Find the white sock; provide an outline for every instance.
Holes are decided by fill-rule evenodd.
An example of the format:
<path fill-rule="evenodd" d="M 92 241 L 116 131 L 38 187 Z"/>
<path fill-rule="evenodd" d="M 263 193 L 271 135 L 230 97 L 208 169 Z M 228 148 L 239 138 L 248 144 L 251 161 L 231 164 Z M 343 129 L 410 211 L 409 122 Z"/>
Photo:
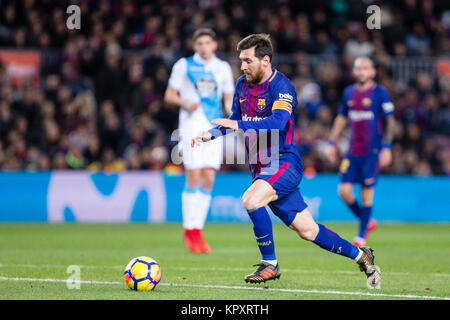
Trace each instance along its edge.
<path fill-rule="evenodd" d="M 261 261 L 266 262 L 274 266 L 278 265 L 277 264 L 277 260 L 276 259 L 274 260 L 263 260 Z"/>
<path fill-rule="evenodd" d="M 191 229 L 195 228 L 194 223 L 195 225 L 195 213 L 197 202 L 196 192 L 191 192 L 190 190 L 188 191 L 183 191 L 182 194 L 182 208 L 183 224 L 183 228 L 186 229 Z"/>
<path fill-rule="evenodd" d="M 363 251 L 362 250 L 358 248 L 359 252 L 357 256 L 357 257 L 354 258 L 354 261 L 357 262 L 358 262 L 358 261 L 361 257 L 363 253 Z"/>
<path fill-rule="evenodd" d="M 358 236 L 355 236 L 353 240 L 355 242 L 357 242 L 363 245 L 367 244 L 366 243 L 366 240 L 365 239 Z"/>
<path fill-rule="evenodd" d="M 196 195 L 196 205 L 194 215 L 193 213 L 194 219 L 194 228 L 201 229 L 203 229 L 207 216 L 210 206 L 211 201 L 211 197 L 210 193 L 205 193 L 208 192 L 204 189 L 201 189 L 202 191 L 197 190 Z"/>

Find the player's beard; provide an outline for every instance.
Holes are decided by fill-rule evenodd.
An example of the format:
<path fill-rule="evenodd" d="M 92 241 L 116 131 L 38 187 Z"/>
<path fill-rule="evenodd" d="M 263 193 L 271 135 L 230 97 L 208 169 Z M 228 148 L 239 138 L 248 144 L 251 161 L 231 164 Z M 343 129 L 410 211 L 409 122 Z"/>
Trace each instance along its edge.
<path fill-rule="evenodd" d="M 359 86 L 363 86 L 370 80 L 368 79 L 362 79 L 364 80 L 357 79 L 357 83 Z"/>
<path fill-rule="evenodd" d="M 372 77 L 368 76 L 365 77 L 357 78 L 356 81 L 359 86 L 363 86 L 365 85 L 372 80 Z"/>
<path fill-rule="evenodd" d="M 252 75 L 246 74 L 246 79 L 248 83 L 257 84 L 261 81 L 264 75 L 264 71 L 261 64 L 260 63 L 259 69 L 256 71 L 254 76 Z"/>

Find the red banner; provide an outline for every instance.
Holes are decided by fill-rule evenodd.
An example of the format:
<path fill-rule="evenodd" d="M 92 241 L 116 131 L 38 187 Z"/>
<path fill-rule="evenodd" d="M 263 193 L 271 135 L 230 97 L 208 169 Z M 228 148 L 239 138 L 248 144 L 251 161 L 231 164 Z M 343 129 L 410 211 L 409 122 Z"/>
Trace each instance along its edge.
<path fill-rule="evenodd" d="M 445 74 L 450 75 L 450 59 L 441 59 L 443 60 L 438 60 L 436 63 L 436 71 L 438 75 L 443 75 Z"/>
<path fill-rule="evenodd" d="M 20 87 L 24 84 L 24 81 L 29 80 L 35 85 L 40 85 L 40 77 L 41 55 L 39 51 L 10 50 L 0 50 L 0 62 L 5 66 L 7 74 L 10 79 L 15 86 Z"/>

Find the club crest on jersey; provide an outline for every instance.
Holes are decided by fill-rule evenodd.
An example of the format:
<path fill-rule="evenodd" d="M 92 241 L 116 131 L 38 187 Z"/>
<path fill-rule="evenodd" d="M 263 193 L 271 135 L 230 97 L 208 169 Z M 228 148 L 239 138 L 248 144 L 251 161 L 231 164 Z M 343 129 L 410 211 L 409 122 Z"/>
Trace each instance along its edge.
<path fill-rule="evenodd" d="M 350 107 L 353 107 L 354 105 L 354 101 L 352 100 L 348 100 L 347 104 L 349 108 Z"/>
<path fill-rule="evenodd" d="M 263 110 L 266 106 L 266 104 L 265 100 L 267 99 L 258 99 L 257 103 L 258 109 Z"/>
<path fill-rule="evenodd" d="M 204 78 L 199 79 L 195 82 L 195 86 L 199 93 L 201 97 L 207 97 L 216 92 L 217 90 L 217 84 L 214 80 L 207 76 L 203 77 Z"/>
<path fill-rule="evenodd" d="M 370 98 L 366 97 L 362 99 L 362 105 L 365 107 L 370 107 L 370 106 L 372 102 Z"/>

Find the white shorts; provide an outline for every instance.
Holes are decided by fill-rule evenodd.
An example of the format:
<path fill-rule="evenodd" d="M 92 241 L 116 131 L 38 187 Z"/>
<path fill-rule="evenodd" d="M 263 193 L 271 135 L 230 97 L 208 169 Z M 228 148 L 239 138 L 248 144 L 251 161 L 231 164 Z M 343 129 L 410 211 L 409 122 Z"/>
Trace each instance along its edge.
<path fill-rule="evenodd" d="M 191 148 L 191 139 L 195 137 L 199 132 L 208 130 L 212 128 L 211 124 L 206 119 L 206 117 L 199 116 L 196 113 L 196 116 L 191 118 L 186 118 L 180 119 L 180 141 L 178 145 L 181 156 L 185 169 L 189 170 L 205 168 L 212 168 L 216 170 L 219 170 L 223 160 L 223 142 L 221 138 L 210 141 L 201 143 L 200 146 L 196 145 Z"/>

